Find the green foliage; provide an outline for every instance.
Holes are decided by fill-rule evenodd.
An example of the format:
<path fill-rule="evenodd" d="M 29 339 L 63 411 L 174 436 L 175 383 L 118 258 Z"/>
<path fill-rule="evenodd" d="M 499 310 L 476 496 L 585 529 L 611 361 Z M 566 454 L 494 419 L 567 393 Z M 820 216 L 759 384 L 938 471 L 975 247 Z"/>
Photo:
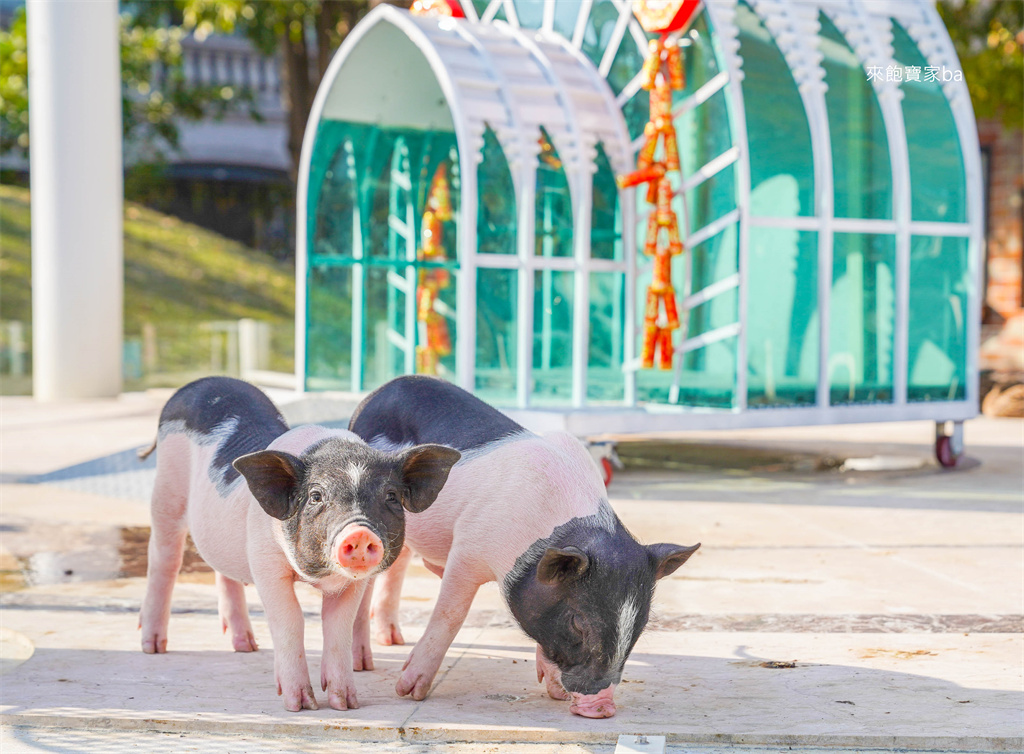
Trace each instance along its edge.
<path fill-rule="evenodd" d="M 1008 128 L 1021 129 L 1024 124 L 1024 25 L 1024 4 L 1017 0 L 938 0 L 937 6 L 956 48 L 978 118 L 1000 118 Z"/>
<path fill-rule="evenodd" d="M 199 119 L 207 113 L 219 118 L 233 104 L 248 104 L 252 114 L 253 99 L 250 92 L 237 91 L 231 87 L 199 86 L 187 82 L 184 75 L 181 40 L 185 35 L 183 28 L 163 24 L 161 16 L 153 12 L 160 4 L 140 3 L 138 12 L 121 14 L 120 40 L 123 134 L 126 142 L 134 141 L 141 152 L 152 159 L 161 157 L 164 147 L 178 148 L 177 118 Z M 0 32 L 0 151 L 19 149 L 27 153 L 29 139 L 28 70 L 26 12 L 23 6 L 16 13 L 9 29 Z"/>
<path fill-rule="evenodd" d="M 179 4 L 183 12 L 184 26 L 195 31 L 197 37 L 201 39 L 214 32 L 226 34 L 243 33 L 264 54 L 271 55 L 275 53 L 280 40 L 299 41 L 320 16 L 326 6 L 338 5 L 338 3 L 326 3 L 321 0 L 263 0 L 256 2 L 245 0 L 182 0 Z M 341 37 L 335 25 L 330 31 L 330 42 L 335 49 L 340 43 Z M 360 6 L 363 13 L 368 3 L 364 0 L 351 0 L 347 5 Z"/>
<path fill-rule="evenodd" d="M 15 16 L 9 30 L 0 30 L 0 152 L 6 152 L 16 148 L 27 151 L 28 141 L 28 96 L 27 83 L 28 67 L 25 12 L 22 8 Z"/>

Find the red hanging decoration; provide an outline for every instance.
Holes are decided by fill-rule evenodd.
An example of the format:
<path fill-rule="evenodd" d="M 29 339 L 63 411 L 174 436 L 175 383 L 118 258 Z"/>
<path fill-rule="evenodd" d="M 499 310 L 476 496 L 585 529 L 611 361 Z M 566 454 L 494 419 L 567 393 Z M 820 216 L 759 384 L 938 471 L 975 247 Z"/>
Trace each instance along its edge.
<path fill-rule="evenodd" d="M 416 349 L 418 373 L 436 375 L 441 358 L 451 354 L 452 346 L 447 321 L 435 308 L 439 292 L 450 286 L 450 274 L 448 270 L 440 267 L 420 268 L 418 275 L 417 300 L 417 319 L 422 325 L 422 342 Z M 427 197 L 426 206 L 421 225 L 421 245 L 417 252 L 417 260 L 422 261 L 441 262 L 447 259 L 443 242 L 443 223 L 452 219 L 450 188 L 447 176 L 447 163 L 441 163 L 435 171 Z"/>
<path fill-rule="evenodd" d="M 672 116 L 672 91 L 686 87 L 680 50 L 665 31 L 659 38 L 649 41 L 649 52 L 642 71 L 642 87 L 650 92 L 650 118 L 644 130 L 645 140 L 637 158 L 637 170 L 616 180 L 621 189 L 647 183 L 646 201 L 653 205 L 649 214 L 644 253 L 654 258 L 652 281 L 648 288 L 645 311 L 641 358 L 643 368 L 654 368 L 656 353 L 658 366 L 663 369 L 671 369 L 674 354 L 673 331 L 680 326 L 675 295 L 671 275 L 671 259 L 684 251 L 679 232 L 677 216 L 672 207 L 673 192 L 668 173 L 680 171 L 677 141 Z M 634 12 L 640 16 L 637 6 L 659 4 L 649 0 L 649 3 L 635 3 Z M 678 2 L 676 11 L 686 3 Z M 673 3 L 660 3 L 665 7 Z"/>
<path fill-rule="evenodd" d="M 634 0 L 633 5 L 634 14 L 640 22 L 644 30 L 648 32 L 666 33 L 683 30 L 689 26 L 702 0 Z"/>
<path fill-rule="evenodd" d="M 458 0 L 415 0 L 410 8 L 411 13 L 419 15 L 427 15 L 434 14 L 446 17 L 465 18 L 465 14 Z"/>

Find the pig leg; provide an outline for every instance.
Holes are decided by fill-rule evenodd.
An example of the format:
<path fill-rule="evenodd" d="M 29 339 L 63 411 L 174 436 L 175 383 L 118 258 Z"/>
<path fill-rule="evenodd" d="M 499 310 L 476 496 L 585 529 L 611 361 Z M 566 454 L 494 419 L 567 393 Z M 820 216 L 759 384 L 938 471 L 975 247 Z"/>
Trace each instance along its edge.
<path fill-rule="evenodd" d="M 184 487 L 172 483 L 166 469 L 159 469 L 151 506 L 152 526 L 148 549 L 147 586 L 139 620 L 142 650 L 146 653 L 166 653 L 172 591 L 177 575 L 181 567 L 187 533 L 187 528 L 185 516 L 187 500 L 177 489 L 187 489 L 187 481 Z"/>
<path fill-rule="evenodd" d="M 405 644 L 401 633 L 399 623 L 399 611 L 402 588 L 406 570 L 412 558 L 412 553 L 408 546 L 403 546 L 399 556 L 383 575 L 378 577 L 374 592 L 370 614 L 372 618 L 374 637 L 377 643 L 384 646 Z"/>
<path fill-rule="evenodd" d="M 328 694 L 328 703 L 331 708 L 342 711 L 359 707 L 353 673 L 353 629 L 364 593 L 368 585 L 366 581 L 356 581 L 339 593 L 324 593 L 322 606 L 323 652 L 321 667 L 321 686 Z"/>
<path fill-rule="evenodd" d="M 405 664 L 402 675 L 396 685 L 396 691 L 399 696 L 411 695 L 417 701 L 425 699 L 447 651 L 466 618 L 475 595 L 481 584 L 487 581 L 456 565 L 445 569 L 437 602 L 422 638 L 416 644 Z"/>
<path fill-rule="evenodd" d="M 253 573 L 258 592 L 266 612 L 274 649 L 275 676 L 279 695 L 283 696 L 286 710 L 296 712 L 304 709 L 319 710 L 310 681 L 304 646 L 304 617 L 294 591 L 294 577 L 291 573 L 270 572 L 260 569 Z"/>
<path fill-rule="evenodd" d="M 374 667 L 370 642 L 370 608 L 376 577 L 367 580 L 366 586 L 355 617 L 352 634 L 352 662 L 354 671 L 373 670 Z"/>
<path fill-rule="evenodd" d="M 258 649 L 249 618 L 247 603 L 243 584 L 216 571 L 215 577 L 218 589 L 218 610 L 221 620 L 223 632 L 231 631 L 232 643 L 234 650 L 240 652 L 250 652 Z"/>

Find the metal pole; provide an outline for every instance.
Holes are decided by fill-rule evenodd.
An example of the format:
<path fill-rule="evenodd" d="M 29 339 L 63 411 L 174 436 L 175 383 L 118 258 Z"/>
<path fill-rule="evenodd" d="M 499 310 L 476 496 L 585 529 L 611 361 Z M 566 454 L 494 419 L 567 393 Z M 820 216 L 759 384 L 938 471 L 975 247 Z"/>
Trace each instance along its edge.
<path fill-rule="evenodd" d="M 123 194 L 118 3 L 114 0 L 94 0 L 88 3 L 27 0 L 30 105 L 30 160 L 32 195 L 33 376 L 35 398 L 43 401 L 117 396 L 122 386 L 123 292 Z"/>

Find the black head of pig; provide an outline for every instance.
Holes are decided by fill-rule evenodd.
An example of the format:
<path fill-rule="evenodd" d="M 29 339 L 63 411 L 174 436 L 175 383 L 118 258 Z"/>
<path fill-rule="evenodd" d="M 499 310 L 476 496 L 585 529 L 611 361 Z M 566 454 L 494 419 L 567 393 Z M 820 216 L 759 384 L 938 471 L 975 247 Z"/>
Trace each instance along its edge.
<path fill-rule="evenodd" d="M 555 529 L 551 536 L 537 542 L 519 560 L 503 584 L 505 596 L 513 615 L 526 633 L 537 642 L 546 659 L 560 669 L 560 682 L 565 691 L 584 696 L 595 695 L 620 682 L 625 661 L 647 623 L 656 581 L 674 572 L 700 547 L 669 544 L 640 545 L 609 510 L 607 514 L 572 520 Z"/>
<path fill-rule="evenodd" d="M 305 578 L 315 581 L 340 573 L 356 578 L 374 575 L 392 564 L 402 550 L 405 534 L 405 512 L 419 513 L 427 509 L 435 500 L 446 481 L 451 468 L 462 456 L 457 450 L 441 445 L 419 445 L 397 452 L 380 451 L 361 443 L 332 437 L 312 446 L 299 456 L 277 450 L 264 450 L 238 457 L 232 464 L 244 477 L 252 494 L 268 514 L 281 520 L 290 561 Z M 375 553 L 373 564 L 365 573 L 344 569 L 338 558 L 339 539 L 345 530 L 370 530 L 384 553 Z"/>

